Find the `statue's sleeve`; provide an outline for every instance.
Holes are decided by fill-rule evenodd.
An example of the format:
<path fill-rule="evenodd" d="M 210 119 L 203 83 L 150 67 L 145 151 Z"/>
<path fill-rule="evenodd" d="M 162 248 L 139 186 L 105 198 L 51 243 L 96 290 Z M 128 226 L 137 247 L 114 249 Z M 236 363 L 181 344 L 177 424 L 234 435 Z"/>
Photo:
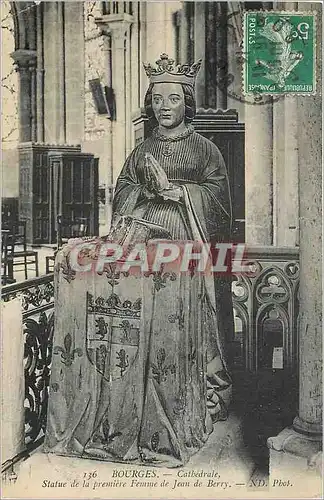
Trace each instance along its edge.
<path fill-rule="evenodd" d="M 188 183 L 183 186 L 185 202 L 191 224 L 195 225 L 201 235 L 208 241 L 229 241 L 232 221 L 232 211 L 228 178 L 227 172 L 224 160 L 218 148 L 208 140 L 208 146 L 202 161 L 203 167 L 197 183 Z"/>
<path fill-rule="evenodd" d="M 118 178 L 114 194 L 113 204 L 112 225 L 120 215 L 130 215 L 133 211 L 140 197 L 141 197 L 144 186 L 141 184 L 137 174 L 137 166 L 139 155 L 139 149 L 137 146 L 126 160 L 122 170 Z"/>
<path fill-rule="evenodd" d="M 199 240 L 203 239 L 214 244 L 218 242 L 226 242 L 231 243 L 231 225 L 232 211 L 228 178 L 224 160 L 218 148 L 208 140 L 205 161 L 202 153 L 203 169 L 197 183 L 188 183 L 183 186 L 185 206 L 194 237 Z M 228 343 L 234 336 L 234 325 L 231 286 L 232 279 L 230 275 L 220 276 L 216 274 L 210 297 L 215 291 L 215 306 L 218 313 L 218 330 L 221 343 L 226 352 L 225 357 L 229 360 Z M 206 286 L 210 285 L 210 281 L 206 279 Z"/>

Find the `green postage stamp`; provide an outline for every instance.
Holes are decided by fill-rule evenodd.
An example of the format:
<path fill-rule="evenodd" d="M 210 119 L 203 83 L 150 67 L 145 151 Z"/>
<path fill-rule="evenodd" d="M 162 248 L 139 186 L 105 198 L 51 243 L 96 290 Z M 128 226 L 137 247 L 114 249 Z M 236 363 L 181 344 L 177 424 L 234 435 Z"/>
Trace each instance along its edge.
<path fill-rule="evenodd" d="M 315 15 L 311 13 L 262 11 L 257 12 L 245 12 L 244 17 L 244 57 L 243 80 L 243 90 L 245 94 L 313 94 L 315 90 Z"/>

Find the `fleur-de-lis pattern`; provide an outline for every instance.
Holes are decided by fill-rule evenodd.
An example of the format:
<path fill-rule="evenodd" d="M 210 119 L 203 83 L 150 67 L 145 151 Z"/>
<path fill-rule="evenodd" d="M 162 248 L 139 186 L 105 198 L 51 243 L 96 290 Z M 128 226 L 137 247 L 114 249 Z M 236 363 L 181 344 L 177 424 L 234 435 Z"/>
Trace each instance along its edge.
<path fill-rule="evenodd" d="M 116 264 L 112 263 L 113 264 L 106 264 L 104 268 L 106 277 L 108 282 L 111 286 L 118 285 L 121 278 L 122 277 L 127 277 L 129 276 L 129 272 L 120 271 L 115 269 L 117 268 Z M 101 274 L 103 273 L 99 273 L 97 274 Z"/>
<path fill-rule="evenodd" d="M 175 314 L 169 315 L 168 319 L 170 323 L 175 323 L 177 319 L 180 330 L 183 330 L 184 328 L 184 309 L 183 300 L 181 297 L 179 300 L 179 305 L 178 312 Z"/>
<path fill-rule="evenodd" d="M 55 346 L 53 350 L 53 354 L 58 355 L 56 354 L 61 354 L 61 362 L 67 366 L 71 366 L 76 356 L 82 357 L 83 353 L 82 349 L 80 348 L 73 349 L 72 346 L 72 337 L 70 333 L 67 333 L 64 339 L 64 347 L 59 346 Z"/>
<path fill-rule="evenodd" d="M 151 363 L 152 373 L 154 379 L 156 380 L 158 384 L 167 380 L 167 374 L 176 374 L 176 367 L 174 363 L 166 364 L 166 353 L 164 348 L 159 348 L 156 355 L 156 363 Z"/>
<path fill-rule="evenodd" d="M 159 273 L 154 273 L 153 280 L 155 290 L 158 291 L 166 287 L 167 281 L 167 280 L 174 281 L 178 278 L 177 277 L 176 274 L 172 272 L 167 272 L 163 273 L 161 272 L 157 272 Z"/>
<path fill-rule="evenodd" d="M 179 417 L 185 413 L 187 404 L 186 397 L 186 389 L 182 388 L 179 393 L 177 397 L 175 399 L 175 403 L 173 407 L 173 411 L 174 415 Z"/>
<path fill-rule="evenodd" d="M 94 432 L 92 439 L 94 442 L 98 442 L 105 446 L 104 447 L 104 448 L 111 443 L 118 437 L 122 436 L 122 433 L 119 431 L 114 431 L 113 427 L 109 422 L 108 417 L 103 417 L 105 418 L 101 421 L 99 429 Z"/>
<path fill-rule="evenodd" d="M 159 433 L 157 432 L 155 432 L 151 437 L 151 447 L 153 451 L 157 451 L 158 449 L 159 441 L 160 441 L 159 437 Z"/>

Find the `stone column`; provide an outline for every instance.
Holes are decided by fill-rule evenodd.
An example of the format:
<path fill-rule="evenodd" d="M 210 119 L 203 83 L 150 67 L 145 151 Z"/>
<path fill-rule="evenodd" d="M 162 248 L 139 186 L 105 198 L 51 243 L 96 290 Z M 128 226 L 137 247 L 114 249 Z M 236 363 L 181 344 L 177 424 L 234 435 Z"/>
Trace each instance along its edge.
<path fill-rule="evenodd" d="M 227 4 L 226 2 L 215 2 L 216 12 L 216 18 L 215 20 L 217 25 L 216 34 L 216 77 L 217 93 L 216 100 L 218 109 L 227 109 L 227 77 L 226 79 L 228 65 L 227 58 Z"/>
<path fill-rule="evenodd" d="M 126 95 L 127 89 L 125 83 L 126 76 L 125 57 L 125 50 L 126 36 L 129 31 L 130 26 L 133 22 L 133 16 L 125 13 L 121 14 L 105 15 L 95 19 L 97 24 L 104 33 L 109 33 L 111 37 L 112 71 L 112 87 L 115 95 L 116 113 L 115 121 L 112 124 L 112 133 L 111 142 L 112 176 L 113 183 L 114 185 L 125 161 L 126 155 Z"/>
<path fill-rule="evenodd" d="M 31 93 L 30 84 L 30 74 L 28 64 L 25 64 L 25 62 L 21 62 L 18 66 L 19 78 L 19 122 L 20 126 L 19 141 L 22 142 L 27 142 L 31 140 L 31 100 L 30 91 Z"/>
<path fill-rule="evenodd" d="M 126 40 L 125 38 L 129 25 L 122 24 L 121 26 L 115 25 L 111 31 L 112 37 L 112 83 L 115 95 L 116 109 L 116 120 L 113 124 L 112 137 L 112 142 L 113 152 L 111 156 L 112 158 L 113 170 L 113 183 L 115 184 L 124 163 L 126 156 L 126 102 L 125 69 L 125 44 Z"/>
<path fill-rule="evenodd" d="M 172 14 L 174 7 L 173 2 L 160 2 L 141 2 L 141 8 L 143 11 L 143 4 L 146 3 L 146 11 L 144 12 L 146 25 L 146 50 L 145 59 L 140 61 L 153 63 L 160 58 L 161 53 L 166 53 L 173 59 L 175 55 L 175 51 L 173 35 Z M 147 78 L 144 82 L 145 92 L 147 88 Z M 186 51 L 187 44 L 181 48 Z M 186 6 L 186 11 L 188 10 Z"/>
<path fill-rule="evenodd" d="M 298 136 L 297 127 L 298 123 L 297 112 L 297 97 L 288 96 L 281 96 L 273 105 L 274 163 L 273 167 L 274 187 L 273 199 L 274 203 L 273 211 L 274 215 L 273 226 L 274 224 L 274 239 L 273 243 L 278 246 L 298 246 L 299 215 L 298 194 Z M 279 10 L 297 10 L 297 3 L 291 2 L 278 2 L 275 7 Z"/>
<path fill-rule="evenodd" d="M 138 2 L 140 26 L 139 29 L 140 33 L 139 48 L 139 56 L 141 64 L 144 62 L 148 62 L 149 60 L 148 56 L 147 43 L 148 34 L 147 9 L 151 2 Z M 141 70 L 139 74 L 140 86 L 140 107 L 144 101 L 144 97 L 147 89 L 147 78 L 145 72 L 141 65 Z"/>
<path fill-rule="evenodd" d="M 43 40 L 43 4 L 41 3 L 36 7 L 37 33 L 37 77 L 36 75 L 37 81 L 37 142 L 44 142 L 45 139 L 44 134 L 44 63 Z"/>
<path fill-rule="evenodd" d="M 65 27 L 64 23 L 65 9 L 65 2 L 57 2 L 57 24 L 56 39 L 57 85 L 57 101 L 58 105 L 56 108 L 56 130 L 59 144 L 66 144 L 66 99 L 65 76 Z"/>
<path fill-rule="evenodd" d="M 125 32 L 125 157 L 128 157 L 132 150 L 132 122 L 131 118 L 132 114 L 132 102 L 131 98 L 134 91 L 136 92 L 136 87 L 135 87 L 131 77 L 131 42 L 130 31 Z"/>
<path fill-rule="evenodd" d="M 273 243 L 273 102 L 267 97 L 266 104 L 262 103 L 247 102 L 245 106 L 245 194 L 245 224 L 246 244 L 251 245 L 271 246 Z M 271 9 L 272 5 L 267 2 L 263 4 L 263 9 Z"/>
<path fill-rule="evenodd" d="M 65 2 L 44 2 L 43 6 L 44 16 L 44 59 L 46 62 L 46 76 L 44 80 L 44 114 L 45 142 L 55 144 L 64 144 L 66 141 L 65 98 L 65 72 L 64 49 L 64 16 Z"/>
<path fill-rule="evenodd" d="M 321 70 L 317 65 L 317 94 L 313 96 L 298 96 L 297 101 L 297 125 L 299 192 L 299 207 L 300 273 L 299 314 L 298 336 L 299 340 L 299 403 L 298 414 L 293 423 L 293 428 L 284 429 L 277 437 L 269 438 L 268 443 L 270 450 L 270 473 L 273 477 L 278 471 L 279 465 L 281 475 L 290 470 L 297 471 L 301 481 L 300 486 L 305 488 L 305 480 L 310 479 L 306 491 L 310 497 L 320 492 L 320 483 L 314 474 L 320 463 L 322 444 L 322 331 L 321 251 L 322 247 L 321 235 L 322 201 L 321 197 L 322 175 L 321 149 L 322 141 L 322 121 L 320 88 L 321 84 Z M 320 61 L 321 39 L 321 16 L 317 14 L 317 60 Z M 321 4 L 299 4 L 299 10 L 316 10 L 320 14 Z"/>
<path fill-rule="evenodd" d="M 242 98 L 242 71 L 243 67 L 242 54 L 243 30 L 242 16 L 244 9 L 244 3 L 235 1 L 227 2 L 227 23 L 228 27 L 227 32 L 227 64 L 228 62 L 227 74 L 232 75 L 233 79 L 232 83 L 228 85 L 227 102 L 227 108 L 230 109 L 234 108 L 238 111 L 239 121 L 244 122 L 244 101 L 239 100 L 238 97 Z"/>
<path fill-rule="evenodd" d="M 274 136 L 273 153 L 273 159 L 274 163 L 273 168 L 273 222 L 274 238 L 273 243 L 278 246 L 294 246 L 298 245 L 299 212 L 298 197 L 298 186 L 299 182 L 298 171 L 298 138 L 297 127 L 298 123 L 297 112 L 297 98 L 293 96 L 284 96 L 273 104 L 273 132 Z"/>
<path fill-rule="evenodd" d="M 215 109 L 217 108 L 216 87 L 215 80 L 216 82 L 216 64 L 215 43 L 216 33 L 215 2 L 206 2 L 205 13 L 205 83 L 205 106 Z"/>
<path fill-rule="evenodd" d="M 273 239 L 273 209 L 272 205 L 273 145 L 273 116 L 272 103 L 266 104 L 253 104 L 247 103 L 245 106 L 245 197 L 246 243 L 249 245 L 272 245 Z"/>
<path fill-rule="evenodd" d="M 195 61 L 202 59 L 202 65 L 200 70 L 198 73 L 195 86 L 196 90 L 196 99 L 197 109 L 205 106 L 205 87 L 206 85 L 205 64 L 205 6 L 206 8 L 205 2 L 195 2 L 194 31 L 195 35 L 194 42 L 194 57 Z"/>
<path fill-rule="evenodd" d="M 79 144 L 84 139 L 84 89 L 85 67 L 84 54 L 85 50 L 83 16 L 84 2 L 65 2 L 64 18 L 65 34 L 64 52 L 65 68 L 65 88 L 66 100 L 65 104 L 66 114 L 66 140 L 68 144 Z"/>
<path fill-rule="evenodd" d="M 134 15 L 135 21 L 132 27 L 132 32 L 130 52 L 130 62 L 132 87 L 131 98 L 131 112 L 134 113 L 142 104 L 140 97 L 140 75 L 142 71 L 142 65 L 139 42 L 140 44 L 140 27 L 139 23 L 140 7 L 140 3 L 135 1 L 133 5 Z M 132 133 L 131 143 L 133 149 L 134 146 L 134 139 Z"/>
<path fill-rule="evenodd" d="M 107 119 L 108 140 L 104 141 L 102 152 L 102 156 L 104 159 L 106 167 L 105 168 L 104 180 L 105 188 L 105 217 L 106 221 L 105 226 L 101 228 L 103 232 L 102 234 L 108 234 L 110 227 L 112 215 L 113 185 L 114 180 L 113 177 L 113 143 L 113 129 L 114 123 L 111 119 Z M 104 61 L 104 66 L 105 72 L 103 80 L 103 84 L 112 89 L 112 55 L 111 36 L 103 32 L 102 41 L 103 46 L 102 49 Z"/>
<path fill-rule="evenodd" d="M 183 2 L 183 5 L 181 13 L 180 36 L 180 64 L 184 64 L 188 63 L 188 59 L 189 37 L 189 29 L 188 6 L 188 2 Z"/>
<path fill-rule="evenodd" d="M 298 154 L 299 189 L 300 249 L 300 303 L 299 326 L 299 362 L 300 366 L 299 375 L 300 385 L 298 418 L 294 422 L 295 428 L 307 432 L 322 433 L 322 329 L 321 314 L 322 310 L 321 295 L 321 265 L 322 243 L 321 235 L 322 201 L 322 122 L 321 71 L 320 64 L 317 64 L 317 92 L 316 96 L 298 97 L 298 112 L 297 116 L 299 149 Z M 317 61 L 321 60 L 321 4 L 299 4 L 299 10 L 317 10 Z"/>
<path fill-rule="evenodd" d="M 206 92 L 205 105 L 214 109 L 227 109 L 227 93 L 226 78 L 228 61 L 227 52 L 227 7 L 226 2 L 206 2 L 205 11 L 205 42 Z"/>
<path fill-rule="evenodd" d="M 32 127 L 32 115 L 35 115 L 34 102 L 32 100 L 32 96 L 35 101 L 35 82 L 32 76 L 32 72 L 29 68 L 35 68 L 36 62 L 36 50 L 19 49 L 14 52 L 11 55 L 15 62 L 16 68 L 19 74 L 19 139 L 20 143 L 35 140 L 34 135 L 34 126 Z M 33 123 L 35 124 L 36 115 L 34 117 Z"/>
<path fill-rule="evenodd" d="M 30 75 L 30 80 L 31 102 L 31 138 L 32 142 L 37 142 L 37 84 L 36 63 L 36 59 L 30 63 L 29 67 Z"/>
<path fill-rule="evenodd" d="M 281 220 L 284 216 L 284 212 L 287 202 L 283 203 L 283 197 L 285 190 L 285 116 L 284 95 L 277 101 L 276 99 L 273 105 L 273 121 L 274 125 L 273 130 L 273 244 L 278 247 L 283 241 L 284 231 L 283 229 L 285 222 Z"/>

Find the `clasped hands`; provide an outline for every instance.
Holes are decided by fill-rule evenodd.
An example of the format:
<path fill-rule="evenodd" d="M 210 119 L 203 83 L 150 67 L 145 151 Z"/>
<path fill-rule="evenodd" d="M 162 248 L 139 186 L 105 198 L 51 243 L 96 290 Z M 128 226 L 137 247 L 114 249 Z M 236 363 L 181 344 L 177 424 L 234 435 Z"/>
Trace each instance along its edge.
<path fill-rule="evenodd" d="M 159 196 L 166 200 L 179 201 L 182 195 L 182 191 L 181 187 L 173 185 L 174 184 L 170 183 L 165 172 L 161 166 L 151 153 L 145 153 L 144 178 L 146 193 L 145 192 L 146 197 L 150 199 Z"/>

